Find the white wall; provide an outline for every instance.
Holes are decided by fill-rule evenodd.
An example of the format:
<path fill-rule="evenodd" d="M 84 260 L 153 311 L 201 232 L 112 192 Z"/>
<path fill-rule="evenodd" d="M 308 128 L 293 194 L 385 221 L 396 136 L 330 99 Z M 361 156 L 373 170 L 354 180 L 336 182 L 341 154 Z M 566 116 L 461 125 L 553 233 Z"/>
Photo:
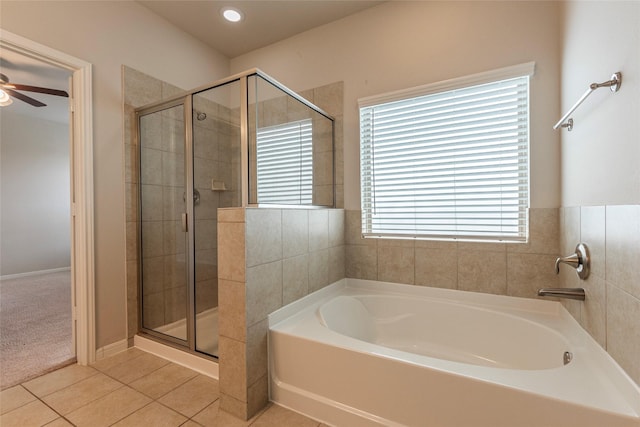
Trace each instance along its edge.
<path fill-rule="evenodd" d="M 260 68 L 287 86 L 298 91 L 338 81 L 344 81 L 345 94 L 344 129 L 345 208 L 351 210 L 360 208 L 359 175 L 359 147 L 357 98 L 415 86 L 531 61 L 536 61 L 536 72 L 531 85 L 532 110 L 531 117 L 531 207 L 559 207 L 560 197 L 560 159 L 559 134 L 551 129 L 559 114 L 560 29 L 559 2 L 398 2 L 386 3 L 231 60 L 231 72 L 237 72 L 254 67 Z"/>
<path fill-rule="evenodd" d="M 0 228 L 0 273 L 2 276 L 70 267 L 70 203 L 69 136 L 67 124 L 35 119 L 3 110 L 0 114 L 1 127 L 0 182 L 1 223 Z"/>
<path fill-rule="evenodd" d="M 126 338 L 125 239 L 125 213 L 122 91 L 121 86 L 121 65 L 126 65 L 183 88 L 196 87 L 229 75 L 229 64 L 227 58 L 172 26 L 137 3 L 129 1 L 83 2 L 55 1 L 31 2 L 3 0 L 1 6 L 0 25 L 3 29 L 74 56 L 93 64 L 94 126 L 94 175 L 96 286 L 96 340 L 99 348 Z"/>
<path fill-rule="evenodd" d="M 640 272 L 637 267 L 640 256 L 640 1 L 605 1 L 589 2 L 577 1 L 564 4 L 563 15 L 562 110 L 570 108 L 592 83 L 607 81 L 614 72 L 622 72 L 622 83 L 619 92 L 613 93 L 605 88 L 597 89 L 572 115 L 575 121 L 573 131 L 562 130 L 562 178 L 561 251 L 569 254 L 578 242 L 583 242 L 590 248 L 591 274 L 587 281 L 581 281 L 570 271 L 562 271 L 561 286 L 586 288 L 587 298 L 584 303 L 566 305 L 573 315 L 627 372 L 640 385 Z"/>
<path fill-rule="evenodd" d="M 640 3 L 636 1 L 598 1 L 593 2 L 568 2 L 564 9 L 564 39 L 562 69 L 562 101 L 563 113 L 569 109 L 587 89 L 590 83 L 608 81 L 612 73 L 621 71 L 623 81 L 619 92 L 613 93 L 607 88 L 598 89 L 572 114 L 575 122 L 572 132 L 562 131 L 562 206 L 633 204 L 640 204 Z"/>

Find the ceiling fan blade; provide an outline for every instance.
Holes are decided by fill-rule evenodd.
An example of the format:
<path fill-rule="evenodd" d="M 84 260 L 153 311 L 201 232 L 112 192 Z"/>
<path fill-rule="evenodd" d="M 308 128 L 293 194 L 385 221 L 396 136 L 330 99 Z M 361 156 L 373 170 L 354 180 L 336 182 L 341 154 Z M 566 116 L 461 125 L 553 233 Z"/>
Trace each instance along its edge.
<path fill-rule="evenodd" d="M 65 91 L 47 88 L 33 86 L 17 84 L 12 84 L 16 90 L 34 92 L 52 95 L 66 97 L 70 95 Z"/>
<path fill-rule="evenodd" d="M 42 107 L 47 105 L 35 99 L 15 91 L 16 90 L 10 89 L 9 89 L 5 87 L 3 90 L 13 97 L 29 104 L 35 107 Z"/>

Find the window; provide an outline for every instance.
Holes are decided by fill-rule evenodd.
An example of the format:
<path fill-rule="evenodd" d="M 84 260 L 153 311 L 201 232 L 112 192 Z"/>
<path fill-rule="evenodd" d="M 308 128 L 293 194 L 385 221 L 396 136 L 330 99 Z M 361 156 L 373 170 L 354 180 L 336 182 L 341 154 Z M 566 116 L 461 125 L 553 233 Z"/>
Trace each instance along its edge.
<path fill-rule="evenodd" d="M 529 192 L 529 78 L 533 73 L 534 64 L 530 63 L 481 74 L 360 100 L 362 229 L 364 237 L 409 237 L 443 239 L 526 241 Z"/>
<path fill-rule="evenodd" d="M 312 140 L 312 119 L 307 119 L 268 127 L 258 128 L 257 133 L 257 145 L 256 149 L 257 165 L 257 190 L 259 203 L 286 204 L 312 204 L 313 167 Z"/>

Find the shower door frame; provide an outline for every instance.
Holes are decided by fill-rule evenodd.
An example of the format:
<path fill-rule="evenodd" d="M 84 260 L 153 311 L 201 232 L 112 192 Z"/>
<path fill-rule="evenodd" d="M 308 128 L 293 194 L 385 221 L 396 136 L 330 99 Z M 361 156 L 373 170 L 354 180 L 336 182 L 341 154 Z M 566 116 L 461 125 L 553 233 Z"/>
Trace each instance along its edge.
<path fill-rule="evenodd" d="M 185 139 L 184 143 L 185 153 L 185 198 L 191 202 L 186 205 L 188 244 L 187 253 L 187 282 L 188 286 L 187 329 L 187 346 L 184 341 L 143 326 L 142 277 L 141 265 L 142 261 L 142 230 L 141 223 L 142 195 L 138 190 L 138 226 L 137 239 L 139 267 L 138 272 L 138 333 L 162 343 L 214 361 L 218 361 L 219 357 L 196 350 L 195 311 L 195 255 L 194 234 L 195 226 L 193 197 L 194 191 L 193 175 L 194 171 L 193 154 L 194 147 L 193 134 L 193 95 L 238 81 L 240 85 L 240 163 L 241 207 L 275 206 L 283 207 L 279 205 L 266 205 L 249 202 L 250 173 L 249 168 L 249 78 L 253 76 L 260 77 L 275 87 L 331 121 L 332 125 L 332 150 L 334 154 L 332 163 L 333 187 L 333 206 L 305 206 L 309 208 L 336 207 L 335 183 L 336 179 L 335 156 L 335 118 L 317 106 L 257 68 L 253 68 L 182 93 L 178 95 L 135 109 L 136 141 L 138 148 L 138 185 L 140 186 L 141 165 L 140 116 L 149 114 L 180 105 L 184 105 Z"/>
<path fill-rule="evenodd" d="M 185 208 L 182 217 L 184 231 L 187 235 L 185 258 L 187 296 L 186 319 L 186 340 L 182 340 L 173 336 L 159 332 L 144 326 L 142 312 L 143 314 L 142 271 L 142 226 L 138 227 L 137 240 L 139 265 L 138 272 L 138 326 L 139 332 L 173 346 L 207 358 L 217 359 L 217 357 L 196 350 L 195 333 L 195 260 L 194 209 L 193 196 L 194 192 L 193 175 L 193 144 L 192 93 L 190 93 L 144 107 L 135 110 L 136 130 L 136 138 L 138 146 L 138 151 L 142 149 L 141 138 L 140 117 L 156 113 L 179 106 L 183 106 L 184 114 L 184 178 Z M 142 191 L 138 191 L 138 217 L 140 222 L 142 217 Z M 141 187 L 142 163 L 142 156 L 138 155 L 138 182 Z"/>
<path fill-rule="evenodd" d="M 142 192 L 138 190 L 138 221 L 137 242 L 139 266 L 138 271 L 138 333 L 146 337 L 207 359 L 217 361 L 220 357 L 197 350 L 195 323 L 196 314 L 195 263 L 195 220 L 193 199 L 194 191 L 194 167 L 193 156 L 194 152 L 193 129 L 193 96 L 198 93 L 238 81 L 240 85 L 240 104 L 241 184 L 243 190 L 248 184 L 248 143 L 247 116 L 248 112 L 247 99 L 247 81 L 249 76 L 256 73 L 248 72 L 235 75 L 175 96 L 135 109 L 136 133 L 135 137 L 138 148 L 138 186 L 142 185 L 140 179 L 142 168 L 140 151 L 142 147 L 141 138 L 140 118 L 145 115 L 151 114 L 182 105 L 184 109 L 184 155 L 185 199 L 191 202 L 186 204 L 186 211 L 187 245 L 186 251 L 187 309 L 186 323 L 187 327 L 187 335 L 186 342 L 178 338 L 144 327 L 143 320 L 142 266 L 142 229 L 140 225 L 142 204 Z M 241 207 L 248 207 L 248 198 L 247 191 L 242 190 L 241 195 Z"/>

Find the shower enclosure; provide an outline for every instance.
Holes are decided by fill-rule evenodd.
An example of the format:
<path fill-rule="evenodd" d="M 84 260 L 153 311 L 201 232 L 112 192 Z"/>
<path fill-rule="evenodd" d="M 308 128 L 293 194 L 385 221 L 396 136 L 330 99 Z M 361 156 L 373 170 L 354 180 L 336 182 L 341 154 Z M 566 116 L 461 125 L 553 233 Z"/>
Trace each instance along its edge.
<path fill-rule="evenodd" d="M 136 109 L 139 156 L 139 332 L 147 336 L 201 355 L 218 357 L 217 209 L 227 207 L 282 205 L 335 206 L 334 175 L 333 118 L 319 108 L 258 70 L 251 70 L 163 101 Z"/>

